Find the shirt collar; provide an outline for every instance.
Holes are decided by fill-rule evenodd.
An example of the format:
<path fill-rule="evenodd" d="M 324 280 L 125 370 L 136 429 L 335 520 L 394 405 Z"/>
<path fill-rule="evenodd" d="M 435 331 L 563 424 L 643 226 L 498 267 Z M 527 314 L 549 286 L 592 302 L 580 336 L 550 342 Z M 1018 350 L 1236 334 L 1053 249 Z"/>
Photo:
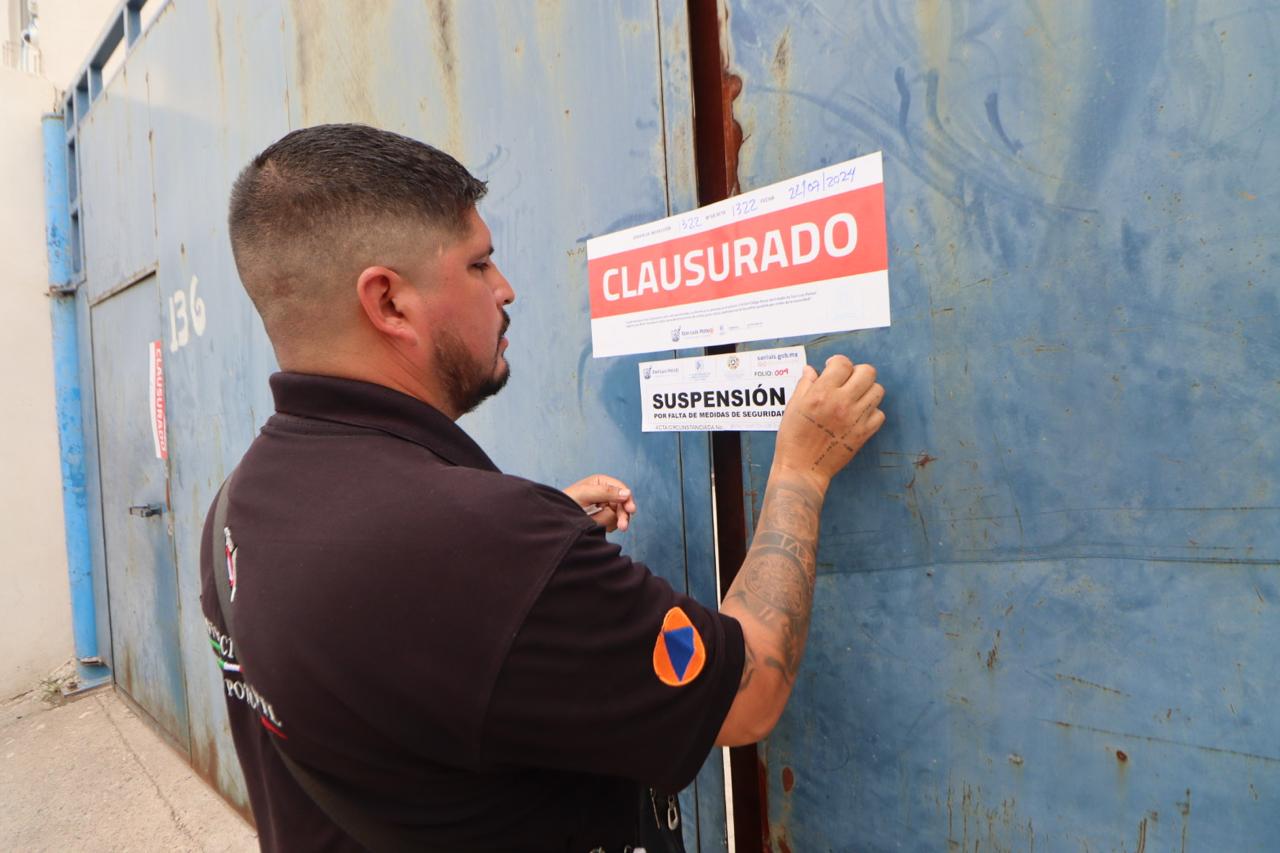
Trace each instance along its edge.
<path fill-rule="evenodd" d="M 454 465 L 495 471 L 499 470 L 475 441 L 447 416 L 425 402 L 385 386 L 345 378 L 289 372 L 277 372 L 269 380 L 277 412 L 378 430 L 422 446 Z"/>

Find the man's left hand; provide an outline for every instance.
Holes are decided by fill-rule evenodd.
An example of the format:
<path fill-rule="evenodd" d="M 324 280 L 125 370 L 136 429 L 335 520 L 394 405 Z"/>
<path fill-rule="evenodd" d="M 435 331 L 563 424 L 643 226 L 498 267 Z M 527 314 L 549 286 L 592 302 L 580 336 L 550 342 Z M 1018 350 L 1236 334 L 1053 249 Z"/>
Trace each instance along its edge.
<path fill-rule="evenodd" d="M 590 513 L 592 518 L 609 532 L 628 529 L 631 517 L 638 510 L 629 487 L 622 481 L 607 475 L 597 474 L 587 477 L 563 490 L 580 506 L 586 509 L 598 507 L 595 512 Z"/>

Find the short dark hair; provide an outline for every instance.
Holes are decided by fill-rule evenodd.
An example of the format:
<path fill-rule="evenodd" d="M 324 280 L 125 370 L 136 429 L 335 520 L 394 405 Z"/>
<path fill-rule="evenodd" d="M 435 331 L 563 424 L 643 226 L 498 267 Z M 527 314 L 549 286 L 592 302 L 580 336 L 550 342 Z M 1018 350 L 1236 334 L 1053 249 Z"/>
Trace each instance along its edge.
<path fill-rule="evenodd" d="M 328 284 L 354 283 L 354 276 L 368 264 L 392 262 L 380 256 L 396 250 L 392 244 L 410 231 L 455 234 L 465 231 L 467 215 L 488 189 L 451 155 L 406 136 L 360 124 L 327 124 L 292 131 L 257 155 L 238 176 L 231 193 L 228 227 L 237 269 L 274 342 L 301 321 L 312 327 L 309 308 L 324 304 Z"/>

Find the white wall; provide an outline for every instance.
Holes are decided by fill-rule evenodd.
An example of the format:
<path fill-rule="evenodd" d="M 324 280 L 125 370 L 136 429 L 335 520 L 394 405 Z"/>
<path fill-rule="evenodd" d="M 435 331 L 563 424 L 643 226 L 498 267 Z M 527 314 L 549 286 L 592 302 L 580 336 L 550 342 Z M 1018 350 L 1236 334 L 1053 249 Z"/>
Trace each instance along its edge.
<path fill-rule="evenodd" d="M 105 27 L 107 21 L 120 5 L 120 0 L 40 0 L 36 5 L 39 36 L 38 45 L 42 60 L 39 76 L 43 77 L 61 89 L 68 89 L 87 59 L 88 51 Z M 20 19 L 18 7 L 29 0 L 0 0 L 4 4 L 8 6 L 7 15 L 0 17 L 0 25 L 7 31 L 0 34 L 4 41 L 18 42 L 20 36 L 16 24 Z M 162 0 L 151 0 L 143 9 L 144 23 L 153 15 Z"/>
<path fill-rule="evenodd" d="M 61 100 L 58 87 L 70 83 L 118 0 L 44 0 L 39 4 L 43 74 L 38 77 L 0 66 L 0 385 L 0 544 L 0 700 L 24 691 L 73 654 L 55 411 L 44 214 L 42 115 L 55 109 Z"/>

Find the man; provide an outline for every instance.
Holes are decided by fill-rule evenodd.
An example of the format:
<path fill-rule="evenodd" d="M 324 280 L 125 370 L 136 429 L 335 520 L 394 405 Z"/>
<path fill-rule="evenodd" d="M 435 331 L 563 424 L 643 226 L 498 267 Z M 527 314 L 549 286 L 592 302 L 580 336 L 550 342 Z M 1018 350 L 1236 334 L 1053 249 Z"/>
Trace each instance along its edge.
<path fill-rule="evenodd" d="M 767 735 L 783 710 L 803 653 L 812 602 L 819 515 L 828 483 L 884 421 L 873 369 L 837 355 L 820 374 L 808 367 L 783 418 L 762 513 L 751 549 L 718 614 L 676 592 L 605 539 L 606 529 L 625 527 L 636 504 L 624 485 L 608 477 L 589 478 L 564 492 L 500 473 L 454 420 L 500 389 L 508 378 L 506 307 L 516 295 L 495 264 L 489 231 L 475 208 L 486 188 L 450 156 L 408 138 L 362 126 L 332 125 L 294 131 L 261 153 L 241 174 L 232 193 L 229 222 L 236 267 L 272 342 L 282 371 L 270 379 L 277 408 L 220 494 L 205 527 L 202 604 L 224 677 L 232 731 L 264 850 L 350 850 L 361 849 L 619 851 L 679 830 L 673 795 L 690 782 L 714 745 L 750 744 Z"/>

